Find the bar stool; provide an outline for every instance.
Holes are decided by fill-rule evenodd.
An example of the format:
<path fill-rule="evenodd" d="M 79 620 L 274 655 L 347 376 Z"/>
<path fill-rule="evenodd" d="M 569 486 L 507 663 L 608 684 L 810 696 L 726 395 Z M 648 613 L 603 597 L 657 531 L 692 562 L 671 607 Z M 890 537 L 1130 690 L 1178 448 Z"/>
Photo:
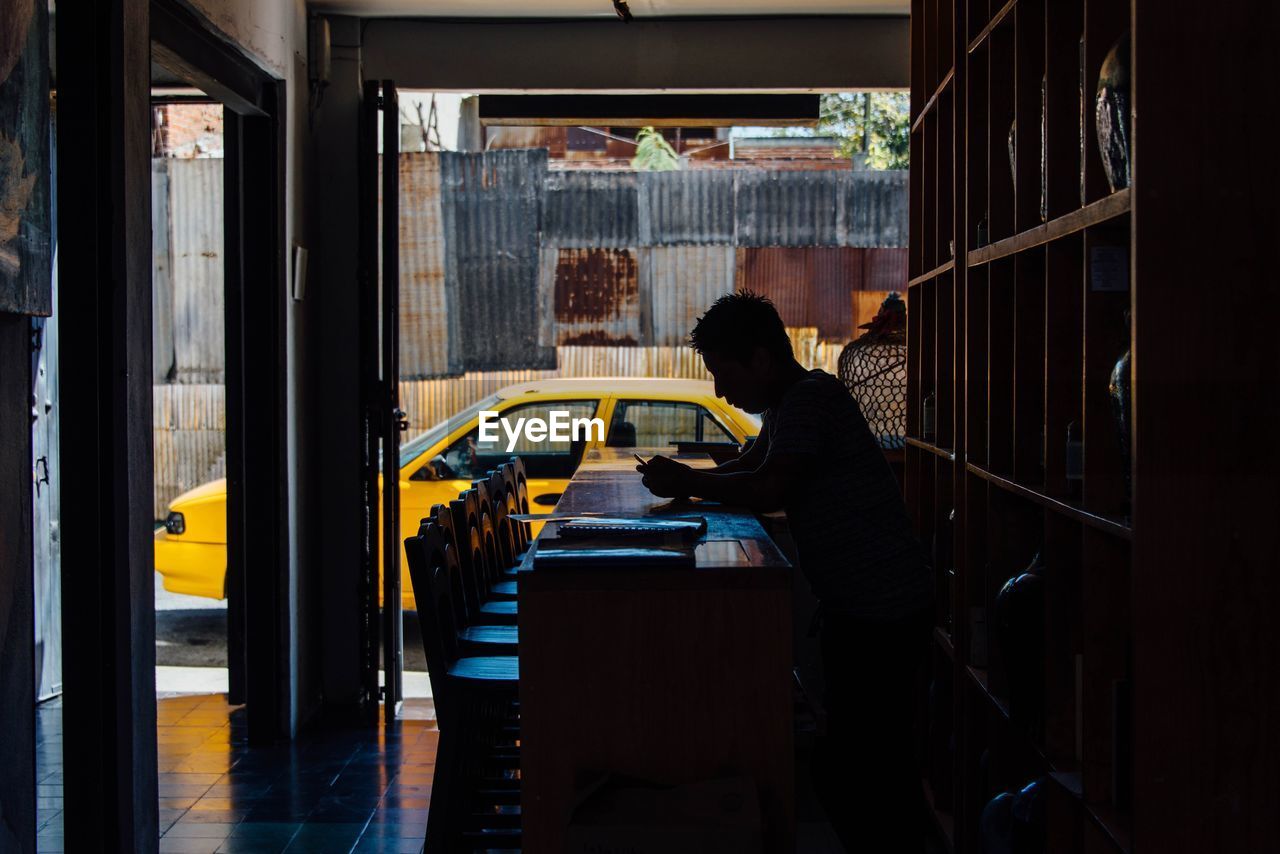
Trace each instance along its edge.
<path fill-rule="evenodd" d="M 453 520 L 454 534 L 459 544 L 458 555 L 463 578 L 464 594 L 468 596 L 470 606 L 469 611 L 478 623 L 515 625 L 518 612 L 515 601 L 510 598 L 496 599 L 491 595 L 488 575 L 486 550 L 481 525 L 487 522 L 490 529 L 490 544 L 492 544 L 491 523 L 480 515 L 477 491 L 465 490 L 458 498 L 450 502 L 450 512 Z"/>
<path fill-rule="evenodd" d="M 508 500 L 509 515 L 527 514 L 527 489 L 522 503 L 520 485 L 516 470 L 516 466 L 519 461 L 519 457 L 512 457 L 508 462 L 504 463 L 499 467 L 505 483 Z M 529 526 L 527 522 L 512 520 L 512 528 L 517 547 L 517 564 L 521 560 L 530 543 Z"/>
<path fill-rule="evenodd" d="M 514 601 L 515 595 L 514 590 L 497 589 L 498 583 L 505 580 L 503 576 L 505 567 L 510 563 L 509 547 L 503 545 L 503 537 L 498 530 L 495 512 L 499 502 L 503 501 L 500 494 L 495 497 L 487 479 L 473 481 L 473 488 L 477 495 L 478 511 L 477 528 L 480 534 L 483 557 L 483 574 L 485 595 L 487 599 L 507 600 Z"/>
<path fill-rule="evenodd" d="M 485 847 L 506 847 L 518 843 L 519 831 L 510 821 L 494 821 L 494 806 L 477 798 L 487 771 L 510 755 L 510 745 L 502 744 L 518 694 L 519 660 L 512 656 L 462 657 L 458 644 L 447 541 L 440 527 L 429 523 L 413 544 L 410 574 L 419 606 L 418 613 L 440 733 L 432 790 L 432 807 L 427 817 L 426 845 L 433 851 L 449 852 L 469 849 L 469 841 L 483 840 Z"/>
<path fill-rule="evenodd" d="M 468 601 L 467 586 L 461 570 L 452 512 L 441 503 L 433 507 L 432 516 L 423 520 L 419 530 L 419 538 L 410 538 L 404 543 L 409 560 L 426 561 L 426 554 L 420 554 L 421 538 L 432 525 L 438 528 L 446 543 L 445 558 L 450 565 L 448 573 L 451 585 L 455 617 L 459 625 L 458 638 L 464 653 L 476 655 L 517 655 L 518 631 L 514 625 L 477 624 L 477 617 Z"/>
<path fill-rule="evenodd" d="M 516 523 L 509 518 L 514 509 L 514 499 L 508 488 L 507 478 L 501 467 L 489 472 L 488 482 L 499 562 L 499 578 L 509 569 L 514 566 L 521 550 L 518 539 L 518 534 L 513 527 Z"/>

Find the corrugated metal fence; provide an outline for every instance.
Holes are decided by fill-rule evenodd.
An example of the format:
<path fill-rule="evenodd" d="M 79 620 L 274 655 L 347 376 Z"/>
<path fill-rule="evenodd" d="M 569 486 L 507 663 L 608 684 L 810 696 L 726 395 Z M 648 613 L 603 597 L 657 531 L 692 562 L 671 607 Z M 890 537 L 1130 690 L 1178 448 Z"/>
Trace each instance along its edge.
<path fill-rule="evenodd" d="M 152 160 L 153 240 L 153 379 L 158 382 L 205 383 L 221 382 L 224 373 L 223 162 L 220 158 L 180 159 L 163 158 Z"/>
<path fill-rule="evenodd" d="M 906 172 L 785 172 L 761 168 L 657 173 L 548 171 L 545 149 L 401 155 L 401 265 L 404 275 L 400 362 L 404 378 L 425 378 L 483 370 L 554 367 L 555 345 L 655 346 L 680 344 L 695 318 L 716 296 L 745 286 L 777 298 L 789 325 L 815 326 L 826 340 L 848 340 L 854 331 L 854 292 L 906 288 L 907 180 Z M 435 254 L 443 241 L 443 271 L 422 276 L 417 271 L 441 269 Z"/>
<path fill-rule="evenodd" d="M 548 376 L 706 377 L 701 361 L 683 342 L 695 319 L 718 296 L 744 287 L 771 295 L 795 335 L 797 354 L 803 363 L 835 372 L 839 349 L 886 291 L 906 288 L 907 180 L 906 172 L 782 172 L 757 168 L 659 173 L 548 171 L 545 149 L 467 153 L 418 153 L 401 155 L 401 338 L 402 399 L 415 433 L 507 384 Z M 223 396 L 222 160 L 166 160 L 153 161 L 156 515 L 163 516 L 168 501 L 186 489 L 222 475 L 224 469 Z"/>

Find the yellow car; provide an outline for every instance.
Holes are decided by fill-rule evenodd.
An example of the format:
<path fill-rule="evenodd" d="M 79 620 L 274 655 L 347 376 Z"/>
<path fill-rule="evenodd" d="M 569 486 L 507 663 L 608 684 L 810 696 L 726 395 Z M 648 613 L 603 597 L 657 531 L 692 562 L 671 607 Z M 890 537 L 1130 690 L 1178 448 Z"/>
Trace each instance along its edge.
<path fill-rule="evenodd" d="M 550 514 L 586 450 L 600 446 L 645 448 L 671 446 L 677 442 L 742 443 L 760 432 L 760 420 L 716 398 L 712 383 L 694 380 L 594 378 L 535 381 L 508 386 L 400 446 L 401 540 L 417 533 L 420 521 L 437 504 L 448 502 L 493 468 L 516 454 L 526 466 L 531 511 Z M 219 599 L 225 597 L 226 551 L 226 481 L 217 480 L 193 489 L 170 502 L 166 524 L 155 533 L 155 565 L 168 591 Z M 554 411 L 567 426 L 582 421 L 577 441 L 554 441 L 521 430 L 521 418 L 552 421 Z M 403 585 L 404 608 L 415 609 L 411 585 Z M 481 413 L 498 412 L 498 420 L 487 414 L 481 425 Z M 600 419 L 590 427 L 584 420 Z"/>

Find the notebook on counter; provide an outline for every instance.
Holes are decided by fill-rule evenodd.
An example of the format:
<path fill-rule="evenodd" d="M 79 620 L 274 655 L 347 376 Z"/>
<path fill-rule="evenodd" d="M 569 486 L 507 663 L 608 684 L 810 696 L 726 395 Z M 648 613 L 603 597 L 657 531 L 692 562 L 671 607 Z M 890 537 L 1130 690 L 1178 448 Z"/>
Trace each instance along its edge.
<path fill-rule="evenodd" d="M 706 534 L 707 524 L 704 517 L 586 517 L 560 522 L 557 531 L 559 538 L 575 540 L 591 538 L 666 540 L 676 539 L 689 543 L 695 542 Z"/>

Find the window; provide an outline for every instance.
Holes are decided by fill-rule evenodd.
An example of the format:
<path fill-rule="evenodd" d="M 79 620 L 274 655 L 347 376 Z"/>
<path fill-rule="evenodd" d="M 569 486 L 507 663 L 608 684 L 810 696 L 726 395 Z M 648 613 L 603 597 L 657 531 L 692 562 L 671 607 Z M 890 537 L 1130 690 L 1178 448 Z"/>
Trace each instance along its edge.
<path fill-rule="evenodd" d="M 539 442 L 531 442 L 521 429 L 511 452 L 507 450 L 511 440 L 501 425 L 496 429 L 498 441 L 480 442 L 478 423 L 471 431 L 456 441 L 430 464 L 437 478 L 444 479 L 473 480 L 481 477 L 514 455 L 522 458 L 529 478 L 570 478 L 576 469 L 587 441 L 594 437 L 591 430 L 580 430 L 577 442 L 552 442 L 549 437 Z M 567 412 L 569 420 L 594 418 L 599 401 L 542 401 L 515 406 L 500 413 L 515 430 L 519 420 L 537 418 L 548 421 L 552 410 Z"/>
<path fill-rule="evenodd" d="M 704 407 L 693 403 L 669 401 L 617 401 L 607 442 L 610 447 L 661 447 L 683 442 L 737 442 Z"/>

